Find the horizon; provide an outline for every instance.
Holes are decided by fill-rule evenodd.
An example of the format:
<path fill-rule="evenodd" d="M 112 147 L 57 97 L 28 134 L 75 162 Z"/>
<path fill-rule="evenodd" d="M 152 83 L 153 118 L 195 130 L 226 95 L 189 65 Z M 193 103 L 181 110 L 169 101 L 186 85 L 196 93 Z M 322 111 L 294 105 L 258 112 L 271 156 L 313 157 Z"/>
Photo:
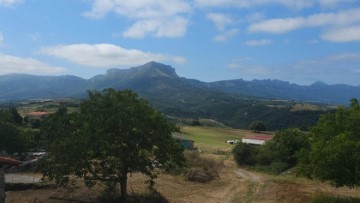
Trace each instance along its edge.
<path fill-rule="evenodd" d="M 101 75 L 106 75 L 108 71 L 112 69 L 121 70 L 129 70 L 133 68 L 137 68 L 144 65 L 154 62 L 158 64 L 169 66 L 171 68 L 173 68 L 177 76 L 181 77 L 179 78 L 184 78 L 193 80 L 197 80 L 202 82 L 206 82 L 208 81 L 203 81 L 199 79 L 195 78 L 187 78 L 182 76 L 177 73 L 176 69 L 172 65 L 160 63 L 155 61 L 150 61 L 146 63 L 139 66 L 135 66 L 127 68 L 117 69 L 119 68 L 111 68 L 106 70 L 105 73 L 101 74 L 97 74 L 92 76 L 88 78 L 86 78 L 79 76 L 69 74 L 59 75 L 42 75 L 23 73 L 14 73 L 0 74 L 0 76 L 11 75 L 15 75 L 13 74 L 20 75 L 25 75 L 40 76 L 47 77 L 52 76 L 56 77 L 67 76 L 73 76 L 78 77 L 85 80 L 89 80 L 93 78 L 94 77 Z M 313 85 L 317 83 L 323 83 L 326 85 L 348 85 L 354 87 L 360 87 L 360 85 L 342 84 L 343 83 L 333 84 L 329 84 L 322 81 L 316 81 L 311 84 L 306 85 L 302 84 L 294 83 L 290 81 L 281 80 L 277 79 L 257 79 L 255 78 L 250 80 L 246 80 L 242 78 L 236 78 L 238 79 L 221 80 L 211 81 L 207 83 L 225 81 L 237 80 L 241 80 L 249 82 L 256 81 L 275 81 L 286 82 L 290 84 L 293 84 L 301 86 L 309 86 Z"/>
<path fill-rule="evenodd" d="M 0 75 L 12 73 L 40 75 L 72 75 L 86 79 L 105 73 L 109 68 L 126 69 L 142 65 L 149 61 L 155 61 L 173 66 L 179 76 L 208 82 L 239 79 L 247 81 L 258 80 L 278 80 L 301 85 L 309 85 L 319 82 L 330 84 L 346 84 L 360 87 L 360 2 L 353 0 L 293 0 L 285 1 L 273 0 L 261 1 L 207 0 L 132 1 L 100 0 L 76 1 L 14 0 L 8 1 L 0 0 Z"/>

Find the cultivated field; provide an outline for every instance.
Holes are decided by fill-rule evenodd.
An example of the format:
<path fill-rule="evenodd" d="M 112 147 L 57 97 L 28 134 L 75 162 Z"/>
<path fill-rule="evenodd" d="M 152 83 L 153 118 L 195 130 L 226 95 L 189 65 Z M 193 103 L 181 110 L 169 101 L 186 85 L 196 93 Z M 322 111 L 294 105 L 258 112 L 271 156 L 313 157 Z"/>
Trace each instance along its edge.
<path fill-rule="evenodd" d="M 328 184 L 296 177 L 291 174 L 276 176 L 269 175 L 238 168 L 233 160 L 231 153 L 232 145 L 226 144 L 226 140 L 241 139 L 242 136 L 251 135 L 251 131 L 222 128 L 188 127 L 181 127 L 187 139 L 192 139 L 201 151 L 200 155 L 218 160 L 222 160 L 224 164 L 220 172 L 220 177 L 208 183 L 196 183 L 183 180 L 185 176 L 179 175 L 175 176 L 163 173 L 159 173 L 156 183 L 156 188 L 158 192 L 170 202 L 205 202 L 209 203 L 214 202 L 247 202 L 310 202 L 313 197 L 317 195 L 345 196 L 360 197 L 360 189 L 337 188 L 333 187 Z M 7 192 L 7 202 L 32 202 L 66 202 L 48 198 L 53 197 L 69 199 L 75 199 L 90 202 L 96 202 L 96 197 L 100 195 L 100 192 L 103 188 L 99 186 L 89 189 L 80 184 L 72 190 L 56 188 Z M 142 194 L 146 193 L 147 189 L 144 183 L 146 179 L 143 175 L 135 173 L 130 176 L 128 188 L 129 193 Z"/>

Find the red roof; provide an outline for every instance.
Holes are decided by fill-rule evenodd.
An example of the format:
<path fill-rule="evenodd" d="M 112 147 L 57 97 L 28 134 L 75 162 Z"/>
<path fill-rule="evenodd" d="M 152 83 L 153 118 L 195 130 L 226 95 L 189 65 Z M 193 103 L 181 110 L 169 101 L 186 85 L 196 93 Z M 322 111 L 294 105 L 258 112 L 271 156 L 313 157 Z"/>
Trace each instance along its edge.
<path fill-rule="evenodd" d="M 21 162 L 17 160 L 5 157 L 0 157 L 0 164 L 13 165 L 20 165 Z"/>
<path fill-rule="evenodd" d="M 258 140 L 263 140 L 267 141 L 272 139 L 274 137 L 270 135 L 256 135 L 254 136 L 249 136 L 243 137 L 243 139 L 247 139 Z"/>

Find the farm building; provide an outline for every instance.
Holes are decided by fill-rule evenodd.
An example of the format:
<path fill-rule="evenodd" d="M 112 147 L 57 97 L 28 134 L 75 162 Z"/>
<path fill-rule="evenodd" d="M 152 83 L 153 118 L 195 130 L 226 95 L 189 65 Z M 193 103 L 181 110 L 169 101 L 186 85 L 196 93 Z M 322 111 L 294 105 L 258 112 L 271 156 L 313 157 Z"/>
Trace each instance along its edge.
<path fill-rule="evenodd" d="M 247 136 L 242 138 L 242 143 L 245 143 L 259 145 L 264 145 L 266 141 L 268 141 L 272 139 L 274 137 L 270 135 L 261 134 L 263 135 Z"/>
<path fill-rule="evenodd" d="M 50 114 L 47 112 L 29 112 L 31 113 L 26 113 L 25 112 L 24 117 L 33 118 L 43 118 L 48 116 Z"/>

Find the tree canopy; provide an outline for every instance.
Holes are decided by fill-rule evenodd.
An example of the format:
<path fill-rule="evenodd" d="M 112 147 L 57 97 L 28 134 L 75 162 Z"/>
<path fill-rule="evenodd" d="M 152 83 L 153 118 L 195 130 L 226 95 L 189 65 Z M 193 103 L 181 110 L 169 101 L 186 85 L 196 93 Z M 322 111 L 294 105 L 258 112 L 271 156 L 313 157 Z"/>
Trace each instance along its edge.
<path fill-rule="evenodd" d="M 149 183 L 152 184 L 156 175 L 154 171 L 155 167 L 170 167 L 174 165 L 182 165 L 184 161 L 182 146 L 170 136 L 174 129 L 174 125 L 168 123 L 166 119 L 157 111 L 152 108 L 148 103 L 129 90 L 117 91 L 110 89 L 106 89 L 102 93 L 89 91 L 87 100 L 81 102 L 80 113 L 67 114 L 61 111 L 48 118 L 44 130 L 47 135 L 54 135 L 48 146 L 49 155 L 44 170 L 44 175 L 62 184 L 69 184 L 71 175 L 83 178 L 88 186 L 92 186 L 96 183 L 101 182 L 113 189 L 120 184 L 122 198 L 126 197 L 128 173 L 139 172 L 147 175 L 150 179 Z M 61 133 L 56 132 L 61 129 Z"/>
<path fill-rule="evenodd" d="M 264 131 L 266 130 L 266 126 L 265 126 L 264 122 L 260 121 L 254 121 L 256 122 L 252 122 L 249 127 L 249 129 L 254 131 L 255 132 L 260 133 L 258 132 Z"/>
<path fill-rule="evenodd" d="M 9 153 L 18 152 L 22 152 L 24 148 L 24 143 L 22 137 L 21 139 L 21 134 L 15 124 L 19 124 L 17 123 L 20 122 L 19 116 L 21 118 L 15 108 L 11 108 L 7 109 L 0 109 L 0 154 L 2 150 L 3 150 Z"/>
<path fill-rule="evenodd" d="M 328 181 L 337 186 L 347 186 L 352 187 L 360 185 L 360 106 L 357 99 L 352 99 L 349 109 L 341 106 L 340 106 L 335 113 L 321 116 L 316 126 L 311 130 L 312 142 L 311 149 L 307 150 L 303 150 L 299 157 L 300 157 L 299 173 L 310 178 L 317 178 L 324 181 Z"/>
<path fill-rule="evenodd" d="M 285 129 L 276 133 L 272 140 L 267 142 L 263 145 L 258 146 L 250 144 L 243 143 L 239 143 L 235 146 L 233 150 L 234 158 L 238 165 L 254 166 L 259 169 L 277 174 L 282 172 L 296 165 L 298 161 L 296 155 L 300 150 L 305 148 L 309 148 L 309 143 L 307 134 L 303 132 L 298 129 Z"/>

